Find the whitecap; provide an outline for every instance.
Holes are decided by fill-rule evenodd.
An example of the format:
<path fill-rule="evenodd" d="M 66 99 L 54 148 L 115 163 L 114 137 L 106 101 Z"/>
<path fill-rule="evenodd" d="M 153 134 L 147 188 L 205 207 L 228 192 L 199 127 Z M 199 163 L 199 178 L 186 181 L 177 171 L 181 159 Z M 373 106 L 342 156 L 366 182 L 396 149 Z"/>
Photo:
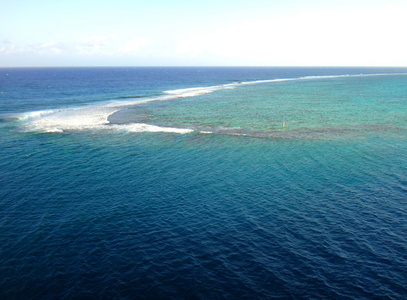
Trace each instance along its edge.
<path fill-rule="evenodd" d="M 222 88 L 222 84 L 218 86 L 204 87 L 188 88 L 184 89 L 172 90 L 164 91 L 165 94 L 168 94 L 175 95 L 182 98 L 185 97 L 191 97 L 198 96 L 206 94 L 211 93 Z"/>
<path fill-rule="evenodd" d="M 34 132 L 61 133 L 65 131 L 92 130 L 110 130 L 134 132 L 161 132 L 185 134 L 195 131 L 191 129 L 181 128 L 163 127 L 140 123 L 118 124 L 110 124 L 109 119 L 108 121 L 109 116 L 120 110 L 120 107 L 98 106 L 91 106 L 77 109 L 68 109 L 55 111 L 31 112 L 26 114 L 27 117 L 24 120 L 24 125 L 25 131 Z"/>
<path fill-rule="evenodd" d="M 53 114 L 56 111 L 52 110 L 44 110 L 40 111 L 33 111 L 17 115 L 17 118 L 20 120 L 37 119 L 47 115 Z"/>
<path fill-rule="evenodd" d="M 34 111 L 25 113 L 18 116 L 18 119 L 23 122 L 23 126 L 26 131 L 53 132 L 59 132 L 88 129 L 96 130 L 103 129 L 122 129 L 134 132 L 170 132 L 183 134 L 193 132 L 193 129 L 188 129 L 164 127 L 139 123 L 125 124 L 110 124 L 108 119 L 110 115 L 121 110 L 126 106 L 128 107 L 148 103 L 154 101 L 164 101 L 175 100 L 179 98 L 199 96 L 221 90 L 232 89 L 242 85 L 249 85 L 278 82 L 301 80 L 324 79 L 346 77 L 377 76 L 402 75 L 407 75 L 406 73 L 373 74 L 339 75 L 309 76 L 293 78 L 281 78 L 265 80 L 256 80 L 244 82 L 235 82 L 221 85 L 205 87 L 197 87 L 164 91 L 163 95 L 142 99 L 134 99 L 127 101 L 113 101 L 106 103 L 78 108 L 72 108 L 53 110 Z M 200 133 L 212 133 L 203 131 Z"/>
<path fill-rule="evenodd" d="M 63 130 L 58 128 L 51 128 L 45 131 L 47 133 L 63 133 Z"/>
<path fill-rule="evenodd" d="M 123 129 L 125 129 L 130 132 L 160 132 L 173 133 L 184 134 L 191 133 L 195 130 L 190 129 L 176 128 L 167 127 L 163 127 L 152 125 L 140 123 L 136 123 L 132 124 L 122 125 L 117 125 Z"/>
<path fill-rule="evenodd" d="M 35 112 L 27 114 L 30 116 L 25 121 L 25 127 L 27 131 L 33 131 L 48 132 L 51 130 L 58 129 L 58 132 L 68 130 L 97 129 L 104 125 L 109 124 L 107 119 L 109 115 L 117 111 L 118 109 L 106 107 L 95 107 L 89 107 L 78 109 L 70 109 L 54 111 L 48 111 L 48 113 L 37 113 Z"/>

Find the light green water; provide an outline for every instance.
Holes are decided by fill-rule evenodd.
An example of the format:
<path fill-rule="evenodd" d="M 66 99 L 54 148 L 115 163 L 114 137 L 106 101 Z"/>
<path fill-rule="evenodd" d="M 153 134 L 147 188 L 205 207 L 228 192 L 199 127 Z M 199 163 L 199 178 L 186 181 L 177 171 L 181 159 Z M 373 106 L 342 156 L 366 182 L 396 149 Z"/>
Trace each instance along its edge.
<path fill-rule="evenodd" d="M 404 135 L 407 122 L 407 76 L 373 76 L 330 78 L 314 78 L 282 82 L 262 83 L 251 85 L 241 85 L 233 89 L 226 89 L 195 97 L 178 99 L 174 101 L 149 103 L 143 107 L 144 113 L 149 114 L 149 123 L 165 126 L 176 126 L 198 130 L 224 134 L 239 134 L 263 137 L 309 138 L 313 139 L 362 138 L 369 136 Z"/>

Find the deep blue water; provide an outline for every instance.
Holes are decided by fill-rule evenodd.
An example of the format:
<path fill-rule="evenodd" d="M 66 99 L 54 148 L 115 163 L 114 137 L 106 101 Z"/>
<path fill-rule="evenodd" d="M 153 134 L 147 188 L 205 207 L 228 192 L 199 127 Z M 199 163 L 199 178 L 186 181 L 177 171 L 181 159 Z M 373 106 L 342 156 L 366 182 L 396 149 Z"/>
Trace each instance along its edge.
<path fill-rule="evenodd" d="M 405 69 L 301 68 L 54 68 L 48 69 L 0 69 L 0 264 L 0 299 L 370 299 L 405 299 L 407 295 L 407 143 L 407 76 L 324 77 L 307 80 L 279 81 L 215 90 L 210 93 L 139 103 L 133 101 L 161 98 L 164 91 L 245 82 L 313 76 L 406 73 Z M 120 125 L 80 123 L 85 116 L 103 114 L 105 107 L 121 101 L 129 101 L 119 113 Z M 150 127 L 141 131 L 131 122 L 143 116 L 143 122 L 163 128 L 192 128 L 191 133 L 155 132 Z M 47 115 L 38 117 L 34 111 L 52 111 Z M 266 118 L 271 125 L 260 126 Z"/>

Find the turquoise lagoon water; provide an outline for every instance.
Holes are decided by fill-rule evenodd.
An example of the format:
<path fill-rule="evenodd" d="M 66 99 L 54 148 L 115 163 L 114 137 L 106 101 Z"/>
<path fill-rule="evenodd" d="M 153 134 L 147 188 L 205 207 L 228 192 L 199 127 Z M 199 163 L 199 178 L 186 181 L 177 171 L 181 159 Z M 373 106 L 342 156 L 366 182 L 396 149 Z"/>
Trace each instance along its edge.
<path fill-rule="evenodd" d="M 360 68 L 50 68 L 46 69 L 0 69 L 0 188 L 0 296 L 5 299 L 253 299 L 404 299 L 407 294 L 407 156 L 407 69 Z"/>

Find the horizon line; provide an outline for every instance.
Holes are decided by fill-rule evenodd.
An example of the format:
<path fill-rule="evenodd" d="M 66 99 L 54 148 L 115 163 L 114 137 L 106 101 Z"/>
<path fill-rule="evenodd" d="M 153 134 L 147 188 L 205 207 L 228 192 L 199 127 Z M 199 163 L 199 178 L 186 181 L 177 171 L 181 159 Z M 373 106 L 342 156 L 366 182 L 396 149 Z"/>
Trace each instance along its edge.
<path fill-rule="evenodd" d="M 277 65 L 262 66 L 254 65 L 240 65 L 242 66 L 234 65 L 193 65 L 195 66 L 187 65 L 172 65 L 168 66 L 164 65 L 160 66 L 142 65 L 130 65 L 126 66 L 120 65 L 92 66 L 78 65 L 76 66 L 0 66 L 0 69 L 25 68 L 75 68 L 407 68 L 407 66 L 394 66 L 378 65 L 376 66 L 350 65 L 339 66 L 335 65 L 328 66 L 326 65 L 300 65 L 296 66 L 292 65 L 281 66 Z"/>

